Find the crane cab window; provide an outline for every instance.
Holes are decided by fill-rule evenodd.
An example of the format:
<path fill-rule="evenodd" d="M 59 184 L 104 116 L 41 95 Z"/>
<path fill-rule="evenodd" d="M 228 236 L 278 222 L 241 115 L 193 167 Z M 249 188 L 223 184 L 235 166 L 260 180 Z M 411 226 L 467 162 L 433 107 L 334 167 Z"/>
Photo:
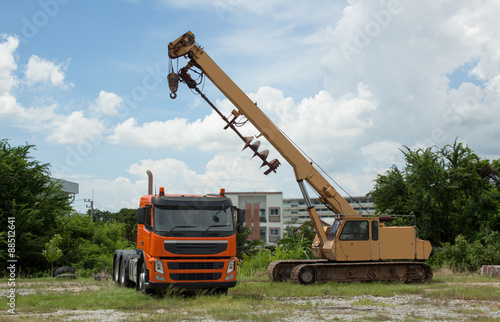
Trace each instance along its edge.
<path fill-rule="evenodd" d="M 339 238 L 341 240 L 369 240 L 369 226 L 368 221 L 346 221 L 345 225 Z"/>
<path fill-rule="evenodd" d="M 378 239 L 378 221 L 374 220 L 373 222 L 372 220 L 372 240 L 377 241 Z"/>

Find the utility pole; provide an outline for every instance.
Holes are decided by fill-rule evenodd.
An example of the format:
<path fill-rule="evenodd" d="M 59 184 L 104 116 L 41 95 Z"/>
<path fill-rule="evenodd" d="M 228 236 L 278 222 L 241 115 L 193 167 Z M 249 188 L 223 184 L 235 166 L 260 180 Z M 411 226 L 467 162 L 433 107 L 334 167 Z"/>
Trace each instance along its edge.
<path fill-rule="evenodd" d="M 90 205 L 86 205 L 86 208 L 90 208 L 91 210 L 91 222 L 93 222 L 94 203 L 94 190 L 93 188 L 92 195 L 92 199 L 84 199 L 84 202 L 90 203 Z"/>

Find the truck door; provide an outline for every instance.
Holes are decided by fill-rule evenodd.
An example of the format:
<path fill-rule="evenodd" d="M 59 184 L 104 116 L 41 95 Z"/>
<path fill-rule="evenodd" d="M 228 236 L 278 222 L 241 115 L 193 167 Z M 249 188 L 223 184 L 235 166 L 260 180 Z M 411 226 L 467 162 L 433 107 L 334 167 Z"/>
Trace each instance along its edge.
<path fill-rule="evenodd" d="M 344 253 L 346 261 L 367 261 L 371 259 L 371 242 L 369 236 L 369 221 L 365 220 L 346 220 L 338 241 L 338 250 L 343 253 Z M 343 259 L 338 258 L 339 260 Z"/>
<path fill-rule="evenodd" d="M 146 206 L 148 207 L 143 207 L 145 211 L 145 220 L 144 224 L 138 224 L 137 231 L 137 249 L 141 249 L 147 253 L 150 253 L 150 242 L 152 226 L 152 218 L 151 213 L 152 207 L 150 206 Z"/>

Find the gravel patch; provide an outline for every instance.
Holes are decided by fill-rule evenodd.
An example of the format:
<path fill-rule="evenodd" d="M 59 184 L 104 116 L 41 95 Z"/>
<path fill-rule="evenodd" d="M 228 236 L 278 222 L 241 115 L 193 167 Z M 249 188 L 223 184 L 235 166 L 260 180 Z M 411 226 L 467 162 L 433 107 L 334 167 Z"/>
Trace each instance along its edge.
<path fill-rule="evenodd" d="M 416 295 L 405 295 L 389 297 L 357 296 L 348 298 L 327 296 L 323 297 L 297 298 L 279 298 L 278 301 L 306 306 L 306 308 L 296 311 L 293 317 L 285 321 L 313 321 L 336 320 L 366 320 L 366 319 L 390 321 L 405 320 L 468 320 L 480 318 L 493 319 L 500 319 L 500 311 L 498 302 L 482 301 L 449 300 L 445 301 L 427 298 Z"/>
<path fill-rule="evenodd" d="M 498 302 L 488 301 L 443 300 L 431 299 L 416 295 L 400 295 L 389 297 L 367 296 L 341 297 L 330 296 L 302 298 L 296 297 L 286 298 L 282 297 L 275 300 L 296 305 L 300 305 L 304 307 L 293 312 L 289 318 L 282 319 L 276 321 L 305 321 L 309 322 L 333 320 L 352 321 L 370 320 L 391 321 L 423 320 L 428 321 L 442 320 L 455 321 L 467 321 L 481 319 L 500 320 L 500 310 Z M 17 317 L 27 316 L 35 320 L 91 321 L 135 321 L 149 318 L 160 319 L 166 316 L 164 310 L 157 310 L 149 314 L 128 313 L 112 309 L 105 310 L 60 310 L 56 312 L 46 313 L 19 314 Z M 187 320 L 216 321 L 210 317 L 194 316 L 185 315 Z"/>
<path fill-rule="evenodd" d="M 134 320 L 141 320 L 144 316 L 141 314 L 122 312 L 117 310 L 111 309 L 104 309 L 102 310 L 59 310 L 55 312 L 47 313 L 38 313 L 23 315 L 25 314 L 19 314 L 19 317 L 25 316 L 29 316 L 30 319 L 37 320 L 51 320 L 76 321 L 104 321 L 109 322 L 113 321 Z"/>

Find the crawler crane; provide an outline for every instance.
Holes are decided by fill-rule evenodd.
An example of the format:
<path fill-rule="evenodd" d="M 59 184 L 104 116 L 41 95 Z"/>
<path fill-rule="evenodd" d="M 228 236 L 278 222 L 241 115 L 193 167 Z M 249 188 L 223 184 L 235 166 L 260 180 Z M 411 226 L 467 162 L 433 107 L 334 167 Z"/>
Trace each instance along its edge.
<path fill-rule="evenodd" d="M 226 124 L 224 129 L 231 128 L 243 141 L 246 148 L 250 148 L 262 161 L 262 167 L 266 167 L 265 175 L 275 171 L 281 163 L 276 159 L 267 162 L 269 150 L 258 152 L 260 141 L 252 142 L 254 137 L 245 137 L 235 127 L 243 117 L 250 121 L 260 133 L 257 137 L 263 136 L 281 155 L 292 167 L 301 192 L 306 203 L 308 212 L 317 234 L 311 248 L 318 260 L 305 260 L 275 261 L 268 266 L 268 275 L 274 281 L 282 281 L 290 279 L 296 283 L 307 284 L 318 282 L 339 281 L 343 282 L 358 281 L 380 281 L 423 282 L 432 280 L 432 271 L 426 263 L 417 261 L 428 259 L 432 249 L 430 242 L 417 238 L 415 227 L 388 227 L 383 223 L 396 218 L 390 216 L 366 217 L 357 213 L 289 139 L 263 112 L 223 71 L 195 41 L 194 33 L 188 32 L 169 44 L 168 51 L 171 60 L 186 56 L 189 60 L 186 66 L 171 72 L 168 76 L 171 97 L 175 99 L 179 80 L 198 93 L 219 114 Z M 236 107 L 229 118 L 225 117 L 198 88 L 199 82 L 191 77 L 192 74 L 206 76 Z M 324 227 L 306 189 L 305 182 L 317 192 L 320 201 L 337 214 L 332 226 Z"/>

